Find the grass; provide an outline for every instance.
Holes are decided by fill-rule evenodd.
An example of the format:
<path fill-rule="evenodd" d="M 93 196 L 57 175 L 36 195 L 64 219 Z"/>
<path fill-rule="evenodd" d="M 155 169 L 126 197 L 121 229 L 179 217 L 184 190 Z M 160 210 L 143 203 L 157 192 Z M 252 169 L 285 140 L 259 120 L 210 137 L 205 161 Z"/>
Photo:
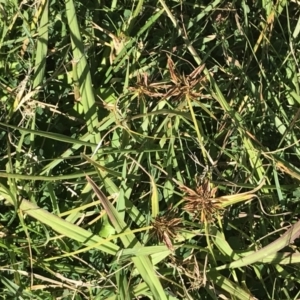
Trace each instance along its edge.
<path fill-rule="evenodd" d="M 158 0 L 115 1 L 51 1 L 43 0 L 32 2 L 0 1 L 0 102 L 0 206 L 0 296 L 6 299 L 299 299 L 299 212 L 300 182 L 299 137 L 300 96 L 299 79 L 299 2 L 282 0 L 253 2 L 237 1 L 230 3 L 222 1 L 182 2 Z"/>

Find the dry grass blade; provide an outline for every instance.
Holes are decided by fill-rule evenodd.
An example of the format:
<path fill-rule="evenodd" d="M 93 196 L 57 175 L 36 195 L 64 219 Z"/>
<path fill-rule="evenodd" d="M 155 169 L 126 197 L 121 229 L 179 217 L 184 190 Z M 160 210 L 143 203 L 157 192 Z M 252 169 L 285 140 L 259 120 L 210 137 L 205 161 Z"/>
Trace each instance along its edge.
<path fill-rule="evenodd" d="M 188 291 L 191 290 L 199 289 L 201 286 L 205 285 L 205 278 L 203 275 L 205 269 L 203 265 L 199 265 L 199 263 L 195 254 L 192 254 L 186 258 L 182 260 L 172 257 L 172 264 L 173 268 L 180 274 L 185 276 L 184 281 L 188 283 L 189 287 L 187 289 Z"/>
<path fill-rule="evenodd" d="M 108 201 L 106 197 L 103 193 L 98 187 L 92 179 L 88 176 L 86 176 L 87 180 L 92 187 L 92 188 L 99 199 L 109 217 L 111 221 L 114 225 L 118 223 L 119 223 L 117 219 L 111 211 L 111 208 Z M 117 228 L 116 228 L 119 233 L 121 228 L 121 227 Z"/>
<path fill-rule="evenodd" d="M 176 85 L 178 85 L 180 82 L 180 80 L 175 71 L 175 65 L 173 61 L 169 55 L 168 54 L 168 58 L 167 63 L 170 75 L 172 80 L 171 81 Z"/>

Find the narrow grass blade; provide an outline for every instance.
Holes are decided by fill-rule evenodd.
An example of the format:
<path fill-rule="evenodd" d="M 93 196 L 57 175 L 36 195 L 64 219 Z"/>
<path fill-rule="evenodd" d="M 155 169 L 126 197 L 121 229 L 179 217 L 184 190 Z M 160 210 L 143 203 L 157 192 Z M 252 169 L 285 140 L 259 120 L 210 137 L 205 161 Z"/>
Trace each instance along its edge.
<path fill-rule="evenodd" d="M 159 213 L 159 200 L 157 187 L 154 179 L 137 161 L 130 157 L 128 157 L 132 160 L 149 176 L 152 190 L 151 200 L 151 204 L 152 216 L 154 219 Z"/>
<path fill-rule="evenodd" d="M 167 298 L 160 282 L 156 274 L 155 274 L 153 266 L 150 260 L 146 255 L 141 257 L 133 257 L 132 259 L 138 271 L 146 283 L 153 294 L 154 299 L 161 299 L 163 300 Z M 94 182 L 87 176 L 88 181 L 92 187 L 95 193 L 101 202 L 118 234 L 123 231 L 130 231 L 128 227 L 124 221 L 120 217 L 119 219 L 118 213 L 114 207 L 107 199 Z M 129 245 L 134 245 L 136 248 L 141 247 L 141 245 L 133 234 L 127 234 L 121 237 L 121 239 L 125 247 L 126 248 L 131 246 Z"/>
<path fill-rule="evenodd" d="M 83 105 L 85 117 L 87 124 L 89 132 L 93 133 L 98 124 L 98 119 L 93 88 L 91 76 L 84 50 L 84 44 L 82 40 L 79 25 L 77 19 L 75 5 L 73 0 L 66 0 L 66 11 L 70 33 L 72 44 L 74 68 L 77 68 L 78 82 L 80 88 L 81 100 L 81 104 Z M 91 135 L 90 141 L 97 144 L 99 143 L 101 139 L 100 134 Z"/>
<path fill-rule="evenodd" d="M 39 86 L 43 83 L 46 66 L 46 62 L 48 47 L 48 27 L 49 23 L 48 14 L 49 7 L 48 9 L 49 0 L 44 0 L 46 1 L 42 1 L 42 14 L 38 32 L 39 37 L 38 39 L 36 52 L 35 67 L 35 71 L 33 85 L 33 89 L 37 88 Z"/>
<path fill-rule="evenodd" d="M 108 254 L 115 255 L 119 249 L 118 246 L 110 242 L 108 242 L 96 235 L 92 234 L 88 231 L 80 227 L 68 222 L 61 218 L 51 213 L 24 199 L 23 199 L 19 206 L 19 208 L 23 213 L 28 215 L 51 228 L 55 231 L 69 238 L 80 242 L 88 246 L 93 246 L 101 251 L 103 251 Z M 0 194 L 9 202 L 13 205 L 15 205 L 13 199 L 9 196 L 10 194 L 8 190 L 4 186 L 0 185 Z"/>
<path fill-rule="evenodd" d="M 243 289 L 237 284 L 227 278 L 216 271 L 211 270 L 209 271 L 208 271 L 206 275 L 218 286 L 223 290 L 227 292 L 232 298 L 231 299 L 249 300 L 249 299 L 253 300 L 257 299 Z"/>
<path fill-rule="evenodd" d="M 98 174 L 97 171 L 86 171 L 84 172 L 72 173 L 68 175 L 48 176 L 37 175 L 37 176 L 32 175 L 28 175 L 12 173 L 8 173 L 0 172 L 0 178 L 10 178 L 27 180 L 40 181 L 52 181 L 50 182 L 57 181 L 62 181 L 72 179 L 76 179 L 82 177 L 86 175 L 94 175 Z"/>
<path fill-rule="evenodd" d="M 18 130 L 21 132 L 27 133 L 34 134 L 38 136 L 44 137 L 55 140 L 72 144 L 76 144 L 90 147 L 94 147 L 98 145 L 97 144 L 77 139 L 74 139 L 67 136 L 61 134 L 48 132 L 44 131 L 27 129 L 28 128 L 23 128 L 16 126 L 7 124 L 0 122 L 0 125 L 4 127 L 7 127 L 13 129 Z"/>
<path fill-rule="evenodd" d="M 238 268 L 257 263 L 261 262 L 264 258 L 277 252 L 283 248 L 287 246 L 300 236 L 300 221 L 296 223 L 279 238 L 267 246 L 249 255 L 231 263 L 216 268 L 216 270 L 221 270 L 229 268 Z"/>

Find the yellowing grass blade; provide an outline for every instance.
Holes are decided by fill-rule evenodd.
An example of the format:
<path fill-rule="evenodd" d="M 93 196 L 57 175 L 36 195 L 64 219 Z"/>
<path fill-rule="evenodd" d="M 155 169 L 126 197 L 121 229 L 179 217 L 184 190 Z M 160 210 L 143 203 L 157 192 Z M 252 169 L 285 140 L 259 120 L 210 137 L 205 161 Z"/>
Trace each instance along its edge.
<path fill-rule="evenodd" d="M 224 207 L 235 204 L 241 202 L 250 200 L 257 197 L 255 193 L 256 192 L 260 189 L 261 189 L 263 185 L 265 182 L 265 180 L 262 180 L 258 186 L 252 190 L 247 192 L 237 194 L 233 195 L 224 196 L 212 199 L 215 201 L 219 201 L 220 202 L 222 207 Z"/>

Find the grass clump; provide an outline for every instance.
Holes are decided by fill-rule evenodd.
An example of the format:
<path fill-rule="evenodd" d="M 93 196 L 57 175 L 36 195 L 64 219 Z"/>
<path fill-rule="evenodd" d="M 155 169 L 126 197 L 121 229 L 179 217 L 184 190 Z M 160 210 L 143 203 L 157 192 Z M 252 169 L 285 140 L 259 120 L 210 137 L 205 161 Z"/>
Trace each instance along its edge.
<path fill-rule="evenodd" d="M 0 2 L 0 87 L 1 114 L 0 119 L 0 165 L 1 295 L 7 299 L 299 299 L 299 294 L 299 200 L 299 52 L 299 5 L 298 1 L 253 2 L 237 1 L 230 3 L 219 1 L 190 2 L 154 1 L 41 1 L 29 2 L 4 1 Z"/>

